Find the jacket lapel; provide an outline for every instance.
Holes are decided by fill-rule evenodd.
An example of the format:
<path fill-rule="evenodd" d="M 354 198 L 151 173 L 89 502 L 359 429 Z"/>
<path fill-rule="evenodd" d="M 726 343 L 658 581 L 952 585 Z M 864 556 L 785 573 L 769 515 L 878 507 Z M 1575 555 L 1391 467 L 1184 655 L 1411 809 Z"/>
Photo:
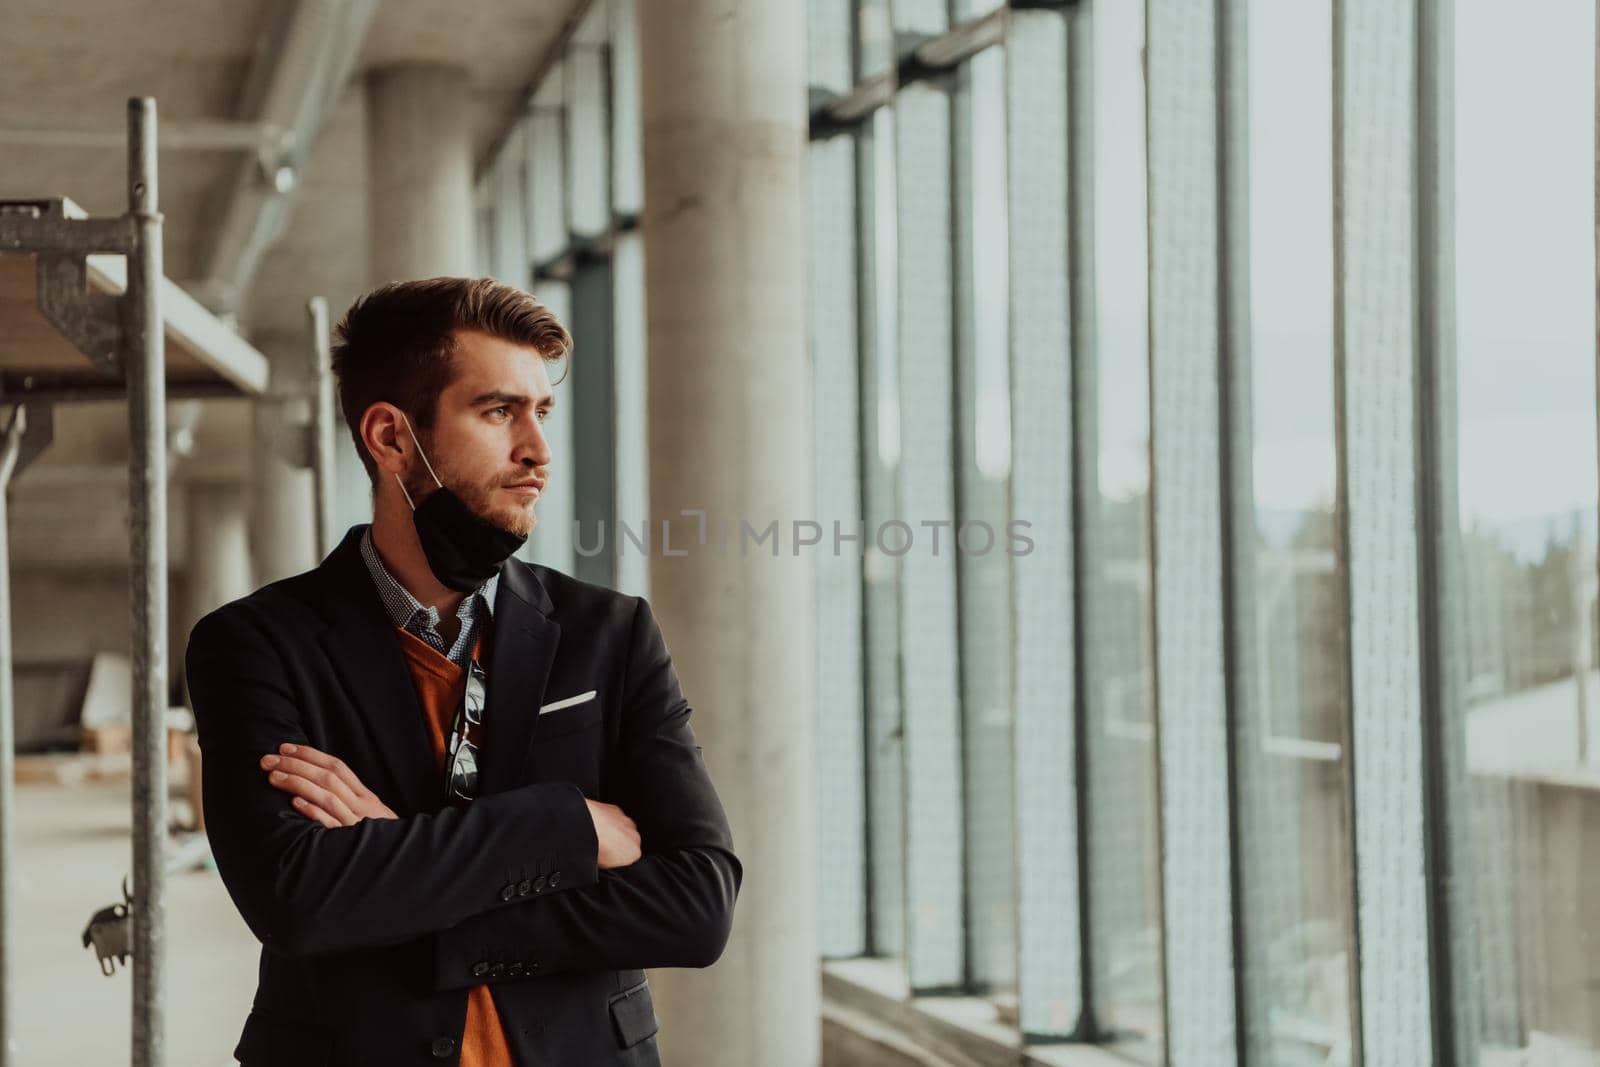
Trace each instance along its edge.
<path fill-rule="evenodd" d="M 485 738 L 479 755 L 480 795 L 505 791 L 525 783 L 524 773 L 539 708 L 555 658 L 561 627 L 549 617 L 553 609 L 552 601 L 527 564 L 512 558 L 503 566 L 496 600 L 483 729 Z"/>
<path fill-rule="evenodd" d="M 400 644 L 359 551 L 365 524 L 354 526 L 321 566 L 327 598 L 322 609 L 330 624 L 323 643 L 358 712 L 381 765 L 378 780 L 363 782 L 401 815 L 438 809 L 444 793 L 422 710 Z M 561 627 L 549 617 L 554 605 L 529 566 L 513 558 L 503 566 L 494 615 L 483 741 L 479 757 L 480 795 L 504 791 L 524 783 L 523 776 L 539 707 L 555 657 Z"/>
<path fill-rule="evenodd" d="M 378 781 L 362 781 L 401 815 L 439 808 L 444 796 L 423 713 L 394 629 L 358 549 L 365 524 L 351 529 L 322 565 L 328 597 L 323 609 L 331 624 L 323 643 L 360 717 L 381 764 Z"/>

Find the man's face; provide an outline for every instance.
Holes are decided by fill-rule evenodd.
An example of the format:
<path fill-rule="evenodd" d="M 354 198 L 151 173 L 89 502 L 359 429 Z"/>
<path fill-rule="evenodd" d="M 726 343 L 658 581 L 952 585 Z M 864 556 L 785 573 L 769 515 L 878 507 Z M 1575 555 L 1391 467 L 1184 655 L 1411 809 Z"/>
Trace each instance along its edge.
<path fill-rule="evenodd" d="M 546 363 L 533 349 L 475 331 L 459 331 L 456 336 L 452 381 L 438 397 L 432 428 L 418 431 L 427 457 L 440 482 L 455 492 L 475 514 L 515 534 L 526 536 L 536 524 L 535 505 L 544 486 L 552 456 L 541 425 L 554 400 Z M 437 487 L 420 459 L 406 477 L 407 488 L 418 504 Z"/>

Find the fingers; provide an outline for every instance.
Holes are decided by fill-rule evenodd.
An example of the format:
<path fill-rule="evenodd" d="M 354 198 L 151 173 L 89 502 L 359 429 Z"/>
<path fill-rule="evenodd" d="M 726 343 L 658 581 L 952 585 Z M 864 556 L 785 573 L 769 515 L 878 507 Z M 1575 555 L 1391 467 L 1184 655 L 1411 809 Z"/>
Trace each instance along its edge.
<path fill-rule="evenodd" d="M 642 856 L 642 840 L 635 821 L 616 805 L 590 801 L 590 808 L 595 824 L 599 848 L 599 867 L 608 868 L 627 866 L 637 861 Z"/>
<path fill-rule="evenodd" d="M 270 772 L 269 779 L 274 786 L 300 797 L 337 821 L 337 825 L 351 826 L 365 818 L 396 819 L 396 815 L 377 795 L 363 785 L 353 770 L 341 760 L 306 744 L 284 743 L 277 754 L 267 754 L 259 760 L 261 768 Z"/>
<path fill-rule="evenodd" d="M 355 808 L 361 798 L 359 793 L 331 769 L 296 756 L 274 756 L 268 755 L 261 760 L 261 767 L 270 771 L 281 772 L 288 776 L 301 778 L 334 794 L 348 807 Z"/>
<path fill-rule="evenodd" d="M 335 828 L 344 825 L 323 810 L 301 796 L 296 796 L 291 800 L 297 811 L 321 823 L 324 827 Z"/>
<path fill-rule="evenodd" d="M 337 820 L 333 825 L 354 825 L 359 819 L 346 801 L 335 791 L 297 773 L 287 773 L 282 770 L 273 770 L 268 777 L 270 784 L 292 796 L 302 798 Z"/>
<path fill-rule="evenodd" d="M 280 756 L 292 756 L 316 767 L 329 774 L 349 788 L 352 794 L 357 797 L 370 796 L 370 792 L 350 768 L 341 760 L 308 745 L 285 743 L 279 746 Z"/>

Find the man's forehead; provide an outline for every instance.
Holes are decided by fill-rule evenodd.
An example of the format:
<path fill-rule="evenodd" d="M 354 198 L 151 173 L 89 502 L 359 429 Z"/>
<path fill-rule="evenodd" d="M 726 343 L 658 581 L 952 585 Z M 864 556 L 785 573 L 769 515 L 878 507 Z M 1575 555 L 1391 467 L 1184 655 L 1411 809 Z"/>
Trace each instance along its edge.
<path fill-rule="evenodd" d="M 493 392 L 527 395 L 536 403 L 552 398 L 552 388 L 546 362 L 533 347 L 469 331 L 459 336 L 453 353 L 454 373 L 447 392 L 473 397 Z"/>

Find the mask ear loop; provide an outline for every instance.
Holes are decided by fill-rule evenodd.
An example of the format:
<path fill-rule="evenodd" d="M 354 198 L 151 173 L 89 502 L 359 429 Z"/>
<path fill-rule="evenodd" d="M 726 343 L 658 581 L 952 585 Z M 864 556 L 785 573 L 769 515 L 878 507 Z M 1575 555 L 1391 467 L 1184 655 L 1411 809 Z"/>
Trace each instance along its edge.
<path fill-rule="evenodd" d="M 442 489 L 442 483 L 437 477 L 410 423 L 407 415 L 402 411 L 402 417 L 417 446 L 418 452 L 424 463 L 426 468 L 438 487 Z M 415 505 L 397 471 L 395 476 L 404 496 L 412 510 L 415 511 Z"/>
<path fill-rule="evenodd" d="M 395 473 L 396 480 L 411 510 L 415 511 L 415 505 L 398 473 Z"/>

